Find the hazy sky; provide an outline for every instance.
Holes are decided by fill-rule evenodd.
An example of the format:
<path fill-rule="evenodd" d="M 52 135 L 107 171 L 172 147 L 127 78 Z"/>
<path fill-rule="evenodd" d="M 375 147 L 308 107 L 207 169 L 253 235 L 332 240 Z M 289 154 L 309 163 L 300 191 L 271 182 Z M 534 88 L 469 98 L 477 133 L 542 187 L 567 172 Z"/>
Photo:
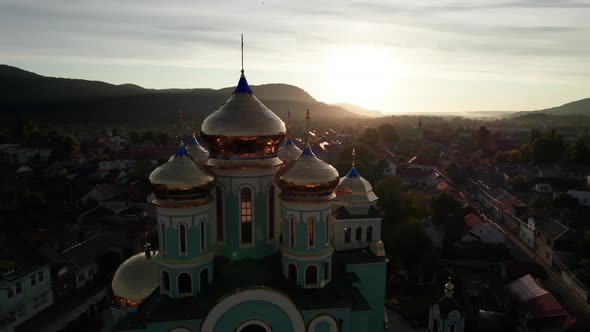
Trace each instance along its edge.
<path fill-rule="evenodd" d="M 165 1 L 145 0 L 58 1 L 0 0 L 0 61 L 45 75 L 100 80 L 118 84 L 128 82 L 154 88 L 225 87 L 237 84 L 240 67 L 240 32 L 245 34 L 245 69 L 250 84 L 282 82 L 299 86 L 321 101 L 330 102 L 346 101 L 388 112 L 470 111 L 475 110 L 516 111 L 543 108 L 590 96 L 590 1 L 548 0 L 477 0 L 473 1 L 395 0 L 356 1 L 348 0 L 270 0 L 246 1 L 210 0 Z"/>

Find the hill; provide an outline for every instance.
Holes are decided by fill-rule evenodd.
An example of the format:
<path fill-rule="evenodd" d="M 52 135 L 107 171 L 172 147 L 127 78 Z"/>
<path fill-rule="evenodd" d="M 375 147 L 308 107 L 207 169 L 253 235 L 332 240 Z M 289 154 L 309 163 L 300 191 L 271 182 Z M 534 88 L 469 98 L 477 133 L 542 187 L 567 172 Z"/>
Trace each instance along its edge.
<path fill-rule="evenodd" d="M 576 101 L 567 103 L 563 105 L 556 107 L 549 108 L 541 110 L 535 111 L 536 112 L 554 115 L 583 115 L 590 116 L 590 98 L 587 98 Z"/>
<path fill-rule="evenodd" d="M 332 104 L 332 105 L 340 107 L 348 111 L 356 114 L 361 116 L 370 117 L 380 117 L 385 115 L 379 111 L 375 110 L 371 110 L 364 108 L 364 107 L 352 104 L 350 103 L 342 102 L 340 103 Z"/>
<path fill-rule="evenodd" d="M 148 89 L 132 84 L 115 85 L 103 82 L 78 79 L 47 77 L 6 65 L 0 65 L 0 112 L 4 120 L 13 122 L 25 119 L 58 124 L 89 123 L 100 126 L 109 125 L 166 127 L 177 121 L 177 114 L 179 109 L 185 110 L 185 114 L 195 114 L 197 122 L 201 122 L 205 117 L 223 104 L 233 91 L 233 86 L 217 90 L 213 89 Z M 301 88 L 286 84 L 265 84 L 251 87 L 257 97 L 279 116 L 285 120 L 288 110 L 292 112 L 294 122 L 303 121 L 305 109 L 312 109 L 316 119 L 333 119 L 358 118 L 358 116 L 338 106 L 328 105 L 316 100 Z"/>

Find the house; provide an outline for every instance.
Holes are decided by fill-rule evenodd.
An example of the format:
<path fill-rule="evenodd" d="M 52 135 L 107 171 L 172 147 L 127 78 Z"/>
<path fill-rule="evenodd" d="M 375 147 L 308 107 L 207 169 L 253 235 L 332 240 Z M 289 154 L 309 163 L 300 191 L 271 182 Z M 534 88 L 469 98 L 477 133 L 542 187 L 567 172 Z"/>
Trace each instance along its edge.
<path fill-rule="evenodd" d="M 549 194 L 554 197 L 568 192 L 568 190 L 573 189 L 579 186 L 579 182 L 573 179 L 557 178 L 537 178 L 532 181 L 533 187 L 533 191 L 538 193 Z"/>
<path fill-rule="evenodd" d="M 575 198 L 579 201 L 579 204 L 586 207 L 590 206 L 590 190 L 569 190 L 568 189 L 567 194 Z"/>
<path fill-rule="evenodd" d="M 46 144 L 40 144 L 32 146 L 25 146 L 18 144 L 0 144 L 0 161 L 2 161 L 14 164 L 23 164 L 33 160 L 40 161 L 48 161 L 53 151 L 52 147 Z"/>
<path fill-rule="evenodd" d="M 117 195 L 118 193 L 116 189 L 112 186 L 108 184 L 104 183 L 97 186 L 81 198 L 82 203 L 85 205 L 91 200 L 96 202 L 100 204 L 102 202 Z"/>
<path fill-rule="evenodd" d="M 545 266 L 549 267 L 553 266 L 553 249 L 555 246 L 557 241 L 563 238 L 569 230 L 569 228 L 554 219 L 550 219 L 543 222 L 538 223 L 536 227 L 536 236 L 537 236 L 535 248 L 535 257 L 541 261 Z"/>
<path fill-rule="evenodd" d="M 408 163 L 408 167 L 411 168 L 416 168 L 428 170 L 433 170 L 437 169 L 438 165 L 438 161 L 436 159 L 423 156 L 415 156 L 409 160 Z"/>
<path fill-rule="evenodd" d="M 408 186 L 416 186 L 429 187 L 434 186 L 437 182 L 437 178 L 438 174 L 434 170 L 430 169 L 414 168 L 409 168 L 401 173 L 401 184 Z"/>
<path fill-rule="evenodd" d="M 431 217 L 429 217 L 418 221 L 418 223 L 424 230 L 426 234 L 430 240 L 433 248 L 440 250 L 442 249 L 443 237 L 444 236 L 442 228 L 433 221 Z"/>
<path fill-rule="evenodd" d="M 6 237 L 0 238 L 0 331 L 14 331 L 15 327 L 30 319 L 40 312 L 53 304 L 53 297 L 51 289 L 52 280 L 47 262 L 37 251 L 22 240 Z"/>
<path fill-rule="evenodd" d="M 505 234 L 489 222 L 473 212 L 464 217 L 465 229 L 465 235 L 459 240 L 463 242 L 471 242 L 475 241 L 484 244 L 497 244 L 501 245 L 504 244 L 506 239 Z"/>
<path fill-rule="evenodd" d="M 553 296 L 551 293 L 546 290 L 529 274 L 508 284 L 506 288 L 512 296 L 515 309 L 518 313 L 519 321 L 518 329 L 522 331 L 565 331 L 575 323 L 575 319 L 569 315 L 569 314 Z"/>
<path fill-rule="evenodd" d="M 98 263 L 98 259 L 100 255 L 105 253 L 109 249 L 109 245 L 102 235 L 98 235 L 64 250 L 61 254 L 71 263 L 76 275 L 75 282 L 77 289 L 80 289 L 93 282 L 99 268 Z"/>

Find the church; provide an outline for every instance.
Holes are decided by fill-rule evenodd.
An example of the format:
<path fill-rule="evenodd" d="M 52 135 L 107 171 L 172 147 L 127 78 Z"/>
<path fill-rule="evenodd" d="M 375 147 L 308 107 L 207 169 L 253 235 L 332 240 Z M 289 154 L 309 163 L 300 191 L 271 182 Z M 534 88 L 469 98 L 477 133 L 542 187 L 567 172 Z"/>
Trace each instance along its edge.
<path fill-rule="evenodd" d="M 237 87 L 226 102 L 203 121 L 200 133 L 207 150 L 198 142 L 194 130 L 188 145 L 181 141 L 169 161 L 153 170 L 149 178 L 154 188 L 159 245 L 157 252 L 146 245 L 146 251 L 131 257 L 120 266 L 112 281 L 112 311 L 117 331 L 208 332 L 382 332 L 387 318 L 384 304 L 387 260 L 381 239 L 381 218 L 375 206 L 377 199 L 370 184 L 355 168 L 352 155 L 350 172 L 341 177 L 335 168 L 315 156 L 308 141 L 301 150 L 288 135 L 288 126 L 254 95 L 242 70 Z"/>

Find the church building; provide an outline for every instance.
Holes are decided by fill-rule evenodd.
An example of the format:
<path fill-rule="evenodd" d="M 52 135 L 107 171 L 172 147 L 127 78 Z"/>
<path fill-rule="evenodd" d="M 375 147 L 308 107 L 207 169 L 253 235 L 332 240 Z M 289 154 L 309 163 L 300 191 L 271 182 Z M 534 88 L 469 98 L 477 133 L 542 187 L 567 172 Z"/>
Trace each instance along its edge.
<path fill-rule="evenodd" d="M 202 122 L 200 136 L 206 144 L 200 145 L 194 133 L 188 145 L 182 142 L 168 162 L 156 168 L 149 177 L 155 191 L 154 204 L 157 210 L 158 251 L 146 247 L 146 252 L 135 255 L 120 266 L 112 282 L 113 298 L 112 312 L 117 322 L 115 331 L 208 332 L 365 332 L 383 331 L 386 318 L 384 305 L 387 261 L 380 237 L 381 219 L 374 205 L 377 200 L 371 186 L 354 167 L 342 178 L 332 166 L 316 157 L 307 141 L 302 150 L 289 138 L 286 124 L 254 95 L 242 71 L 238 85 L 225 103 Z"/>

